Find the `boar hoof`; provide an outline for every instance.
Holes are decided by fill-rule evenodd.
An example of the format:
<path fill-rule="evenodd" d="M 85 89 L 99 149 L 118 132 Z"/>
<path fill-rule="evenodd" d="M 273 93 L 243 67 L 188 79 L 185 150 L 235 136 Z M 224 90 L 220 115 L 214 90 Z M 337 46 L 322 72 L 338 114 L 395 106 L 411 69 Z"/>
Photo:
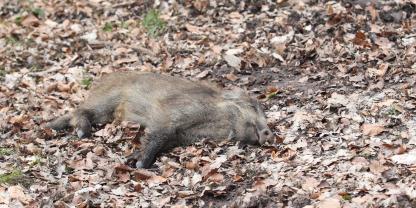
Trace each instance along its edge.
<path fill-rule="evenodd" d="M 80 138 L 86 138 L 92 135 L 91 134 L 90 132 L 85 132 L 84 130 L 80 129 L 76 129 L 76 133 L 79 139 Z"/>
<path fill-rule="evenodd" d="M 144 168 L 143 162 L 141 161 L 137 161 L 135 165 L 137 169 L 138 168 Z"/>
<path fill-rule="evenodd" d="M 126 163 L 129 167 L 136 168 L 141 168 L 143 167 L 143 163 L 139 160 L 140 156 L 141 155 L 139 151 L 136 150 L 136 151 L 132 153 L 132 154 L 127 157 L 127 159 Z M 139 167 L 140 166 L 142 167 Z"/>
<path fill-rule="evenodd" d="M 86 135 L 85 134 L 81 129 L 77 129 L 76 131 L 78 138 L 82 138 Z"/>

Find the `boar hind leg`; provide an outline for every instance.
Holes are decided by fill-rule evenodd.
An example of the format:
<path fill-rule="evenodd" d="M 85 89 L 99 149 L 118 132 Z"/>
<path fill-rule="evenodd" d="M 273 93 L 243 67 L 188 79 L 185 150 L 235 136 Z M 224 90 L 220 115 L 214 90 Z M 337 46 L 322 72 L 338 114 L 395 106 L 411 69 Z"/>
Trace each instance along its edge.
<path fill-rule="evenodd" d="M 128 162 L 134 160 L 137 162 L 135 164 L 136 168 L 149 168 L 155 161 L 156 157 L 164 148 L 170 135 L 167 133 L 157 132 L 153 132 L 151 133 L 150 133 L 141 140 L 142 145 L 141 143 L 140 149 L 135 151 L 133 154 L 128 157 L 128 161 L 126 162 L 130 163 Z"/>
<path fill-rule="evenodd" d="M 71 117 L 71 115 L 64 115 L 46 124 L 47 129 L 48 128 L 51 128 L 58 131 L 67 129 L 71 127 L 70 123 Z"/>

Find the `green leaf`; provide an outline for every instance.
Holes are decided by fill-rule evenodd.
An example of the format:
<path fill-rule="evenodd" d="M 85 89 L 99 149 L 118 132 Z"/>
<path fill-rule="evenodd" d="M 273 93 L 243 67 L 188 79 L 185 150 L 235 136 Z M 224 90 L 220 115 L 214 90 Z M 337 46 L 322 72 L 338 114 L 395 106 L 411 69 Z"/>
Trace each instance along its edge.
<path fill-rule="evenodd" d="M 13 154 L 14 152 L 12 148 L 5 148 L 1 147 L 0 150 L 0 156 L 5 156 Z M 1 73 L 1 69 L 0 71 Z"/>
<path fill-rule="evenodd" d="M 113 30 L 113 24 L 110 22 L 106 22 L 103 28 L 102 27 L 103 31 L 108 32 L 114 31 Z"/>
<path fill-rule="evenodd" d="M 154 9 L 153 9 L 149 11 L 148 11 L 143 20 L 142 19 L 142 24 L 145 29 L 146 29 L 148 34 L 153 37 L 161 35 L 165 30 L 166 24 L 160 17 L 160 12 Z"/>
<path fill-rule="evenodd" d="M 19 181 L 19 179 L 23 177 L 21 170 L 17 169 L 16 169 L 11 172 L 2 174 L 0 174 L 0 184 L 11 184 L 15 183 Z"/>
<path fill-rule="evenodd" d="M 18 25 L 21 25 L 21 23 L 23 19 L 23 17 L 22 16 L 18 16 L 16 17 L 14 22 Z"/>
<path fill-rule="evenodd" d="M 32 10 L 32 14 L 33 14 L 39 18 L 44 16 L 45 14 L 44 10 L 41 8 L 35 8 L 33 9 Z"/>
<path fill-rule="evenodd" d="M 93 79 L 90 77 L 86 78 L 85 77 L 82 81 L 81 79 L 81 85 L 85 87 L 85 88 L 89 88 L 91 86 L 92 82 Z"/>

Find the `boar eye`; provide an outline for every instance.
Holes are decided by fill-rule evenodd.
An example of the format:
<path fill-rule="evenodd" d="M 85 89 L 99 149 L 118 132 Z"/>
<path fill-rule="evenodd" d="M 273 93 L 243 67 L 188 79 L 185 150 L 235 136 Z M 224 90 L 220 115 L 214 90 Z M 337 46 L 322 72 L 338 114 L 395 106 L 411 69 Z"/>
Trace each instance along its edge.
<path fill-rule="evenodd" d="M 254 124 L 250 122 L 245 122 L 244 124 L 246 128 L 253 126 L 254 126 Z"/>

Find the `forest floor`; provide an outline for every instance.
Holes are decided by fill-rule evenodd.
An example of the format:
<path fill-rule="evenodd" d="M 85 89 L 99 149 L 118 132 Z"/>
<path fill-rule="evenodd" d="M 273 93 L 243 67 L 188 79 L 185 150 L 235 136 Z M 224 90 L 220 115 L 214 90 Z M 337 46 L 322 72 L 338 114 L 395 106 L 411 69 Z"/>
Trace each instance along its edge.
<path fill-rule="evenodd" d="M 283 207 L 416 207 L 416 2 L 412 0 L 381 1 L 359 0 L 329 1 L 304 0 L 300 1 L 203 0 L 187 1 L 67 1 L 18 0 L 0 1 L 0 207 Z M 58 116 L 70 112 L 88 95 L 88 89 L 102 74 L 127 70 L 150 71 L 184 77 L 195 80 L 209 80 L 225 87 L 236 86 L 246 89 L 262 103 L 270 126 L 276 135 L 275 143 L 258 147 L 229 142 L 215 143 L 204 141 L 194 145 L 177 148 L 160 156 L 150 170 L 133 169 L 123 164 L 132 150 L 131 138 L 138 134 L 135 129 L 109 124 L 99 127 L 90 139 L 78 139 L 73 132 L 57 132 L 44 128 L 45 123 Z"/>

